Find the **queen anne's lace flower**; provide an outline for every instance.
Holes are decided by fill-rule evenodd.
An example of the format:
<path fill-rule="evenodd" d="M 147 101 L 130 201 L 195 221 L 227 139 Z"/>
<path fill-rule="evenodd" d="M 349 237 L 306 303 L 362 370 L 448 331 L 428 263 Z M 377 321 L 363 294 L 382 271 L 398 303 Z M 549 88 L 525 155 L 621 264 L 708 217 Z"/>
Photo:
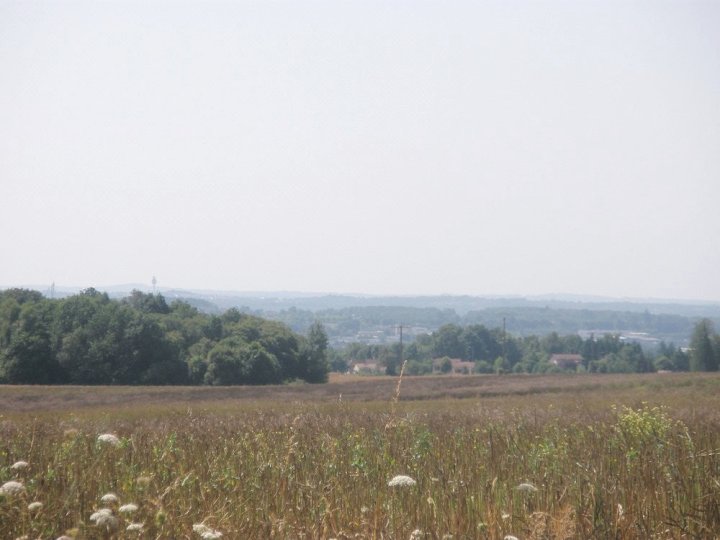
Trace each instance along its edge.
<path fill-rule="evenodd" d="M 38 511 L 43 508 L 43 503 L 41 502 L 36 501 L 31 503 L 27 507 L 30 512 L 34 512 Z"/>
<path fill-rule="evenodd" d="M 144 524 L 142 523 L 130 523 L 126 528 L 127 531 L 134 531 L 139 532 L 143 530 Z"/>
<path fill-rule="evenodd" d="M 27 461 L 20 460 L 20 461 L 15 462 L 10 468 L 13 470 L 17 471 L 22 470 L 28 467 L 29 465 Z"/>
<path fill-rule="evenodd" d="M 99 510 L 90 515 L 90 521 L 97 522 L 98 519 L 103 516 L 112 515 L 112 510 L 108 508 L 103 508 Z"/>
<path fill-rule="evenodd" d="M 533 484 L 529 483 L 521 483 L 515 488 L 519 491 L 530 493 L 534 493 L 538 491 L 538 490 Z"/>
<path fill-rule="evenodd" d="M 222 537 L 222 533 L 209 527 L 203 523 L 193 524 L 193 531 L 198 534 L 205 540 L 216 540 Z"/>
<path fill-rule="evenodd" d="M 25 487 L 21 482 L 13 481 L 9 481 L 0 486 L 0 495 L 16 496 L 20 495 L 25 492 Z"/>
<path fill-rule="evenodd" d="M 94 522 L 99 528 L 103 528 L 110 532 L 116 530 L 119 526 L 119 520 L 113 514 L 112 510 L 108 508 L 102 508 L 90 516 L 90 520 Z"/>
<path fill-rule="evenodd" d="M 416 486 L 416 481 L 410 477 L 405 475 L 397 475 L 391 479 L 388 483 L 388 487 L 405 486 Z"/>
<path fill-rule="evenodd" d="M 132 503 L 128 503 L 128 504 L 123 505 L 117 510 L 121 513 L 127 514 L 132 513 L 138 510 L 138 506 L 137 505 Z"/>
<path fill-rule="evenodd" d="M 106 529 L 108 531 L 112 531 L 116 530 L 119 526 L 119 520 L 115 516 L 111 515 L 104 515 L 96 520 L 96 524 L 98 527 Z"/>
<path fill-rule="evenodd" d="M 118 498 L 116 494 L 112 493 L 106 493 L 101 497 L 100 501 L 105 504 L 111 504 L 116 503 L 118 502 Z"/>
<path fill-rule="evenodd" d="M 116 447 L 120 445 L 120 439 L 113 434 L 107 433 L 106 434 L 102 434 L 98 436 L 97 440 L 101 443 Z"/>

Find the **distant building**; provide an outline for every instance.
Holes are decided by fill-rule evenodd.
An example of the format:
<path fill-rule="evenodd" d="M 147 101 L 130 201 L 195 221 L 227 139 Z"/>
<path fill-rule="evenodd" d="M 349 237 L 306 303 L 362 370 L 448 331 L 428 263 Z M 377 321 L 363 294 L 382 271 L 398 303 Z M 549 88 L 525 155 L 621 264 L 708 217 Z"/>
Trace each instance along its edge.
<path fill-rule="evenodd" d="M 562 369 L 573 369 L 582 364 L 583 360 L 582 356 L 578 354 L 553 354 L 550 358 L 549 363 Z"/>
<path fill-rule="evenodd" d="M 460 359 L 450 359 L 451 365 L 451 369 L 450 373 L 457 374 L 472 374 L 475 366 L 474 362 L 470 361 L 464 361 Z M 437 358 L 433 360 L 433 373 L 442 373 L 442 366 L 446 358 Z"/>
<path fill-rule="evenodd" d="M 373 375 L 380 374 L 384 373 L 384 368 L 375 362 L 357 362 L 352 365 L 351 373 L 355 374 L 364 375 Z"/>

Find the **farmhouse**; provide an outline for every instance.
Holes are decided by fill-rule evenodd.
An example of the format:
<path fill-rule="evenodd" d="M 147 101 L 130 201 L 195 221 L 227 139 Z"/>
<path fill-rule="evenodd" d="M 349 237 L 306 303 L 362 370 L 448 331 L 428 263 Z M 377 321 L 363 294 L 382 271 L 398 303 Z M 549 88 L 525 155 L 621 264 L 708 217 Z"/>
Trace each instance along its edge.
<path fill-rule="evenodd" d="M 574 369 L 583 362 L 583 357 L 578 354 L 553 354 L 549 360 L 550 364 L 554 365 L 562 369 Z"/>
<path fill-rule="evenodd" d="M 357 362 L 352 365 L 352 370 L 351 370 L 353 374 L 370 375 L 380 374 L 384 372 L 384 368 L 380 367 L 378 363 L 374 362 Z"/>
<path fill-rule="evenodd" d="M 451 367 L 450 373 L 457 374 L 472 374 L 475 366 L 474 362 L 470 361 L 466 361 L 459 359 L 450 359 Z M 437 358 L 433 360 L 433 373 L 443 373 L 442 366 L 445 361 L 445 358 Z"/>

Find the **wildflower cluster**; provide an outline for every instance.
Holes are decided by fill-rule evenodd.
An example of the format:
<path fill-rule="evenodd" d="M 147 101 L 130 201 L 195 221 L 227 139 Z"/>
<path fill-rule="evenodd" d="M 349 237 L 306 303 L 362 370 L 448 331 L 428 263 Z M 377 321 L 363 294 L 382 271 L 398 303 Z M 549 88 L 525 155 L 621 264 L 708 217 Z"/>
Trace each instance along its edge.
<path fill-rule="evenodd" d="M 193 524 L 193 531 L 199 535 L 204 540 L 216 540 L 222 537 L 223 535 L 221 532 L 216 530 L 209 527 L 203 523 Z"/>
<path fill-rule="evenodd" d="M 408 476 L 404 475 L 397 475 L 391 479 L 388 483 L 388 487 L 406 487 L 415 486 L 417 482 L 412 478 Z"/>
<path fill-rule="evenodd" d="M 116 447 L 120 446 L 121 442 L 119 438 L 115 435 L 110 433 L 106 433 L 98 436 L 97 441 L 101 444 L 107 445 L 112 447 Z"/>
<path fill-rule="evenodd" d="M 15 481 L 8 481 L 3 484 L 0 488 L 0 495 L 13 496 L 17 496 L 22 495 L 26 491 L 25 487 L 21 482 Z"/>
<path fill-rule="evenodd" d="M 121 521 L 115 514 L 112 508 L 105 507 L 98 510 L 91 515 L 89 519 L 92 522 L 98 527 L 110 532 L 117 531 L 120 527 Z M 120 502 L 120 498 L 114 493 L 110 492 L 103 495 L 100 500 L 103 504 L 116 507 Z M 127 515 L 135 513 L 139 508 L 137 504 L 131 503 L 126 503 L 117 508 L 118 514 Z M 127 524 L 126 530 L 138 532 L 143 530 L 145 524 L 136 522 L 131 522 Z"/>

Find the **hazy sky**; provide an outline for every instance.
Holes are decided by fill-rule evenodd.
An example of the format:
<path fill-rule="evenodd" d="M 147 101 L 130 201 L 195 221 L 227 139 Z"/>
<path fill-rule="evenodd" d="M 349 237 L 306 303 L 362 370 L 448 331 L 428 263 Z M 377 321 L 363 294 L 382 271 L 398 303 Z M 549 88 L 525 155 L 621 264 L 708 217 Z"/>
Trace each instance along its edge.
<path fill-rule="evenodd" d="M 418 294 L 506 294 L 569 293 L 720 300 L 720 1 L 540 1 L 454 2 L 384 1 L 190 2 L 3 2 L 0 6 L 0 287 L 24 284 L 94 286 L 138 282 L 188 288 Z"/>

